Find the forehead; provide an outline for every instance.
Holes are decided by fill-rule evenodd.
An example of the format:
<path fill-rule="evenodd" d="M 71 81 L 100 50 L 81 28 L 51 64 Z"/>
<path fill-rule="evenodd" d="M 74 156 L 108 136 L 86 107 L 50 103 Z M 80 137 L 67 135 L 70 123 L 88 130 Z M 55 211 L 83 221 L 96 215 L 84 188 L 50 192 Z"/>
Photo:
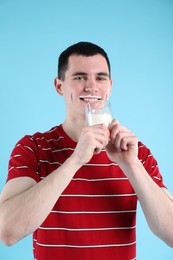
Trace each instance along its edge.
<path fill-rule="evenodd" d="M 91 56 L 74 55 L 72 55 L 69 57 L 68 66 L 68 71 L 71 72 L 78 71 L 82 71 L 88 73 L 95 73 L 104 72 L 109 74 L 109 71 L 106 59 L 101 55 L 99 54 Z"/>

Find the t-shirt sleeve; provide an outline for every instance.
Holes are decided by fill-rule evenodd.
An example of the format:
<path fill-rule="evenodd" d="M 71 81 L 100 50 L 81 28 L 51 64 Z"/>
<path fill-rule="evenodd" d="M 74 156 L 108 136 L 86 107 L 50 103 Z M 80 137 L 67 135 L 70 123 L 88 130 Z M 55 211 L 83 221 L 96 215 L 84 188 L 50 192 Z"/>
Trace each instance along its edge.
<path fill-rule="evenodd" d="M 139 150 L 138 157 L 148 173 L 158 186 L 166 188 L 166 187 L 163 182 L 163 178 L 160 172 L 157 161 L 156 160 L 152 154 L 150 150 L 150 149 L 147 148 L 143 143 L 139 142 Z"/>
<path fill-rule="evenodd" d="M 9 160 L 8 171 L 7 182 L 11 179 L 18 177 L 28 177 L 33 178 L 37 183 L 39 180 L 39 162 L 38 157 L 37 146 L 32 136 L 25 135 L 17 144 L 16 144 L 11 154 L 11 156 Z"/>

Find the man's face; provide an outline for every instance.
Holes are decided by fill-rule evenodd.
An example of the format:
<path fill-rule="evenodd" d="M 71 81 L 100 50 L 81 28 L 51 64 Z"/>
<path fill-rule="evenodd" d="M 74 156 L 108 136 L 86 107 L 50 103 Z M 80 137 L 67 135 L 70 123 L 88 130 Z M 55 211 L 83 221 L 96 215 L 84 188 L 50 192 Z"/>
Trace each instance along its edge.
<path fill-rule="evenodd" d="M 76 113 L 80 113 L 84 114 L 84 107 L 85 103 L 94 101 L 99 100 L 107 100 L 110 94 L 112 83 L 111 79 L 109 77 L 109 71 L 107 63 L 104 57 L 98 54 L 93 56 L 86 57 L 81 55 L 73 55 L 69 57 L 68 68 L 66 72 L 64 81 L 61 81 L 61 91 L 64 96 L 66 104 L 67 112 L 70 113 L 74 112 Z"/>

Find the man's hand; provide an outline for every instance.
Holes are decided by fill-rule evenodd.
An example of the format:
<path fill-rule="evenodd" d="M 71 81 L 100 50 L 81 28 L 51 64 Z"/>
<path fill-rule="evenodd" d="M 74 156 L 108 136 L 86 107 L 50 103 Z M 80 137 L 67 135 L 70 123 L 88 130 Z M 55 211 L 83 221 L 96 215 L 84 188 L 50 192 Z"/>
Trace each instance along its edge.
<path fill-rule="evenodd" d="M 93 154 L 97 154 L 101 152 L 101 150 L 107 146 L 110 137 L 110 133 L 107 127 L 103 124 L 99 124 L 97 125 L 84 127 L 80 136 L 78 143 L 76 147 L 73 155 L 82 165 L 88 162 L 89 162 L 93 155 Z"/>
<path fill-rule="evenodd" d="M 124 127 L 125 126 L 120 125 L 118 121 L 114 119 L 111 124 L 109 128 L 110 134 L 110 140 L 107 146 L 106 147 L 106 152 L 110 160 L 115 162 L 119 164 L 119 166 L 124 165 L 130 165 L 134 163 L 138 158 L 137 159 L 138 151 L 138 138 L 131 131 Z"/>

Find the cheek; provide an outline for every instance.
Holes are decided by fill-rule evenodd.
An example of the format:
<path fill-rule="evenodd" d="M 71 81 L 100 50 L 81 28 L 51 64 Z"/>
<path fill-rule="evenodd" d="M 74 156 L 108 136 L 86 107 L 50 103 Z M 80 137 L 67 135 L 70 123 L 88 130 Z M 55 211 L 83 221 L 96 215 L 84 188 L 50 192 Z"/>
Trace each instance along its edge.
<path fill-rule="evenodd" d="M 110 90 L 106 90 L 108 91 L 105 91 L 105 99 L 108 99 L 110 95 Z"/>
<path fill-rule="evenodd" d="M 71 102 L 74 101 L 74 93 L 72 91 L 68 90 L 66 94 L 66 97 L 70 103 Z"/>
<path fill-rule="evenodd" d="M 64 88 L 64 95 L 67 101 L 68 99 L 68 102 L 75 102 L 76 98 L 80 95 L 82 90 L 83 90 L 83 86 L 80 85 L 82 84 L 78 85 L 80 84 L 76 84 L 72 82 L 68 82 Z"/>
<path fill-rule="evenodd" d="M 109 94 L 106 94 L 105 99 L 108 100 L 109 98 Z"/>
<path fill-rule="evenodd" d="M 70 96 L 70 100 L 73 101 L 74 100 L 73 95 L 71 92 Z"/>

